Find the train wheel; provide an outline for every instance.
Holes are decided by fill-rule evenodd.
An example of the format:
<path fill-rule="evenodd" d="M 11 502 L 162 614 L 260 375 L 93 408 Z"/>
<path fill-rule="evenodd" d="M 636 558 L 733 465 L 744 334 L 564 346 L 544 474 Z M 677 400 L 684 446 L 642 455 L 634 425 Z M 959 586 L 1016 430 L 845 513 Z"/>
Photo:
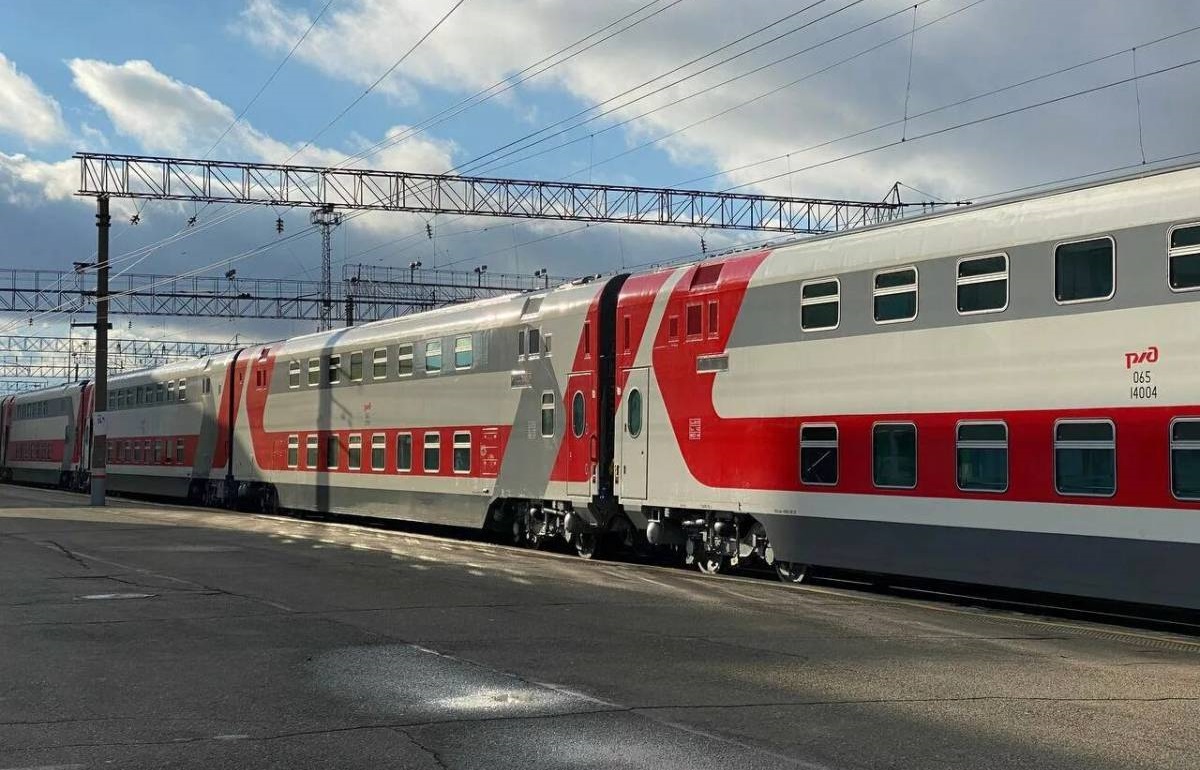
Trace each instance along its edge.
<path fill-rule="evenodd" d="M 775 560 L 774 564 L 777 574 L 780 580 L 785 583 L 800 583 L 804 581 L 807 575 L 807 565 L 779 560 Z"/>
<path fill-rule="evenodd" d="M 598 554 L 600 543 L 600 536 L 594 532 L 584 532 L 576 535 L 573 539 L 576 551 L 579 556 L 585 559 L 592 559 Z"/>
<path fill-rule="evenodd" d="M 695 560 L 698 568 L 701 572 L 707 575 L 715 575 L 723 573 L 727 571 L 729 566 L 729 558 L 722 554 L 705 551 L 697 555 Z"/>

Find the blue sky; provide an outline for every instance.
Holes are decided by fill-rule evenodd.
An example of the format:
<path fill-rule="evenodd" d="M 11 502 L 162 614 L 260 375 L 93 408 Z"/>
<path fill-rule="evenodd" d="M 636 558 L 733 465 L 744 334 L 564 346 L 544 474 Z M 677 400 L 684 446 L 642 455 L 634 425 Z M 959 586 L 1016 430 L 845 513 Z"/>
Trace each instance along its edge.
<path fill-rule="evenodd" d="M 716 189 L 749 183 L 748 191 L 879 199 L 896 179 L 941 198 L 968 198 L 1138 162 L 1143 144 L 1150 160 L 1199 150 L 1196 66 L 1142 81 L 1141 143 L 1132 87 L 1123 86 L 842 162 L 833 159 L 895 139 L 897 128 L 873 132 L 814 151 L 797 150 L 902 117 L 906 100 L 910 115 L 1136 45 L 1140 73 L 1194 59 L 1200 32 L 1151 46 L 1148 41 L 1200 24 L 1200 4 L 1186 0 L 1129 3 L 1122 0 L 924 0 L 915 14 L 920 31 L 912 41 L 912 0 L 822 0 L 814 8 L 723 52 L 746 54 L 568 133 L 582 141 L 516 164 L 484 167 L 481 173 L 526 178 L 565 177 L 661 186 L 708 175 L 698 186 Z M 61 268 L 89 255 L 96 237 L 87 202 L 72 198 L 71 152 L 82 149 L 179 155 L 202 154 L 256 92 L 321 9 L 325 0 L 119 0 L 104 3 L 8 1 L 0 7 L 0 116 L 0 230 L 7 245 L 0 266 Z M 733 14 L 724 0 L 658 0 L 643 12 L 648 20 L 508 93 L 367 160 L 376 167 L 442 171 L 671 70 L 810 4 L 747 0 Z M 304 161 L 334 163 L 403 126 L 409 126 L 623 16 L 649 0 L 468 0 L 408 60 L 303 154 Z M 450 7 L 450 1 L 337 0 L 213 157 L 280 160 L 300 148 L 384 71 Z M 439 248 L 421 238 L 425 217 L 371 214 L 341 228 L 334 259 L 404 265 L 410 260 L 528 272 L 539 266 L 565 276 L 675 258 L 698 250 L 698 232 L 603 225 L 545 240 L 576 225 L 434 218 Z M 271 240 L 276 212 L 258 208 L 122 264 L 136 272 L 171 273 L 203 267 Z M 1133 57 L 1124 55 L 911 122 L 909 132 L 921 133 L 1129 76 Z M 114 232 L 116 256 L 161 241 L 193 213 L 206 223 L 218 212 L 156 202 L 145 207 L 138 228 L 120 218 Z M 242 276 L 313 274 L 318 244 L 312 238 L 237 264 Z M 590 164 L 676 130 L 671 138 L 594 169 Z M 153 321 L 159 334 L 195 333 L 197 323 Z M 263 324 L 263 336 L 308 330 L 305 324 Z M 747 236 L 711 232 L 709 246 L 732 245 Z M 787 153 L 790 157 L 740 171 L 718 172 Z M 754 181 L 821 162 L 814 169 L 766 182 Z M 714 87 L 787 55 L 788 61 Z M 720 57 L 710 57 L 675 76 L 691 75 Z M 285 214 L 289 227 L 300 228 L 305 212 Z M 799 30 L 773 43 L 766 38 L 791 27 Z M 772 96 L 744 105 L 751 97 L 778 88 Z M 60 327 L 65 318 L 37 319 Z"/>

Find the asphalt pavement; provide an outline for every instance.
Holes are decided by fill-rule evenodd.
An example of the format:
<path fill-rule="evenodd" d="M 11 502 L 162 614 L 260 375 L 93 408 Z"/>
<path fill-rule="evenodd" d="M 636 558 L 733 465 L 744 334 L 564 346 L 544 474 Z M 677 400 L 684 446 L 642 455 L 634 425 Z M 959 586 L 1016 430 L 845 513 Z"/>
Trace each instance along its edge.
<path fill-rule="evenodd" d="M 765 580 L 709 578 L 681 569 L 603 562 L 402 531 L 115 500 L 105 509 L 88 508 L 83 496 L 0 485 L 0 768 L 412 768 L 416 769 L 665 768 L 987 768 L 1195 768 L 1200 766 L 1200 638 L 873 594 L 825 585 L 788 586 Z"/>

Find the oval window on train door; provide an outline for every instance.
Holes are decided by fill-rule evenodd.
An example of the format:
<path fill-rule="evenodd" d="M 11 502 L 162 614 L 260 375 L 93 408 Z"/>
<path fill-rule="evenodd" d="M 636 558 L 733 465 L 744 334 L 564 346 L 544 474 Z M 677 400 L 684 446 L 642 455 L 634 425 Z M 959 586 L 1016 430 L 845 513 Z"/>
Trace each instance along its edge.
<path fill-rule="evenodd" d="M 574 437 L 579 438 L 584 434 L 585 430 L 586 417 L 584 396 L 582 391 L 576 391 L 572 399 L 572 430 Z"/>
<path fill-rule="evenodd" d="M 630 391 L 627 402 L 627 407 L 628 429 L 631 437 L 636 438 L 640 435 L 642 428 L 642 419 L 643 411 L 642 396 L 639 389 L 635 388 Z"/>

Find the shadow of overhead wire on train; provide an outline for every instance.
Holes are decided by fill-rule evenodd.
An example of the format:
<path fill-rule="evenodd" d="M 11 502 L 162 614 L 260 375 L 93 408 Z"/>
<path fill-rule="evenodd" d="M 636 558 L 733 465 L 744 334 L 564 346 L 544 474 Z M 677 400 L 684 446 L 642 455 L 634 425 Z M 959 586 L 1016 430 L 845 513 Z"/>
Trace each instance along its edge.
<path fill-rule="evenodd" d="M 331 382 L 331 357 L 338 342 L 348 334 L 352 327 L 347 327 L 330 332 L 319 352 L 320 369 L 318 394 L 314 424 L 319 436 L 318 443 L 318 458 L 315 488 L 313 492 L 314 510 L 323 513 L 332 513 L 332 490 L 334 467 L 328 455 L 328 450 L 333 444 L 330 436 L 334 435 L 333 420 L 335 408 L 343 408 L 337 401 L 335 383 Z M 342 362 L 339 358 L 339 383 L 349 378 L 340 369 Z M 339 455 L 344 454 L 340 435 L 336 444 Z M 319 461 L 324 456 L 324 462 Z"/>

